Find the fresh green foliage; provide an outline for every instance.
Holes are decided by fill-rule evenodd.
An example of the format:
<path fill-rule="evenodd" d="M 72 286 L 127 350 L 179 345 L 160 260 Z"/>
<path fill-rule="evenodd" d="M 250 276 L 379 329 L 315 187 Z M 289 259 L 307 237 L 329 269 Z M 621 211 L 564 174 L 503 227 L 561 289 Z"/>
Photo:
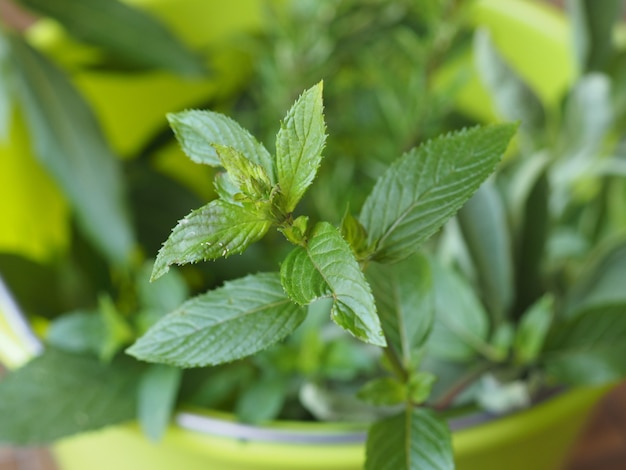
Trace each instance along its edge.
<path fill-rule="evenodd" d="M 129 63 L 143 66 L 164 68 L 186 75 L 199 75 L 205 71 L 200 58 L 191 51 L 161 23 L 148 14 L 117 0 L 20 0 L 20 3 L 39 14 L 53 18 L 63 25 L 72 36 L 89 44 L 100 47 L 111 54 L 119 57 Z M 144 44 L 152 44 L 147 49 Z"/>
<path fill-rule="evenodd" d="M 395 416 L 383 420 L 373 425 L 369 434 L 366 446 L 367 457 L 365 468 L 375 470 L 398 469 L 417 470 L 425 469 L 440 470 L 453 469 L 452 444 L 447 424 L 431 410 L 421 408 L 413 409 L 407 408 L 407 410 Z"/>
<path fill-rule="evenodd" d="M 323 115 L 322 92 L 322 82 L 318 85 L 304 92 L 287 114 L 277 135 L 276 142 L 276 166 L 278 183 L 282 194 L 285 200 L 285 211 L 289 213 L 293 211 L 306 190 L 315 177 L 322 158 L 321 154 L 326 139 Z"/>
<path fill-rule="evenodd" d="M 50 348 L 46 352 L 3 380 L 0 389 L 0 411 L 3 418 L 0 422 L 0 441 L 23 445 L 38 445 L 73 434 L 129 420 L 136 416 L 136 390 L 140 365 L 123 357 L 109 364 L 104 364 L 94 357 L 63 352 Z"/>
<path fill-rule="evenodd" d="M 184 152 L 194 162 L 218 167 L 221 163 L 214 145 L 226 146 L 236 150 L 245 156 L 250 161 L 262 166 L 274 182 L 273 166 L 272 159 L 268 151 L 250 133 L 229 117 L 215 112 L 207 111 L 192 110 L 168 115 L 168 120 Z"/>
<path fill-rule="evenodd" d="M 269 273 L 249 276 L 226 284 L 222 287 L 196 297 L 186 302 L 179 308 L 162 319 L 127 351 L 141 359 L 184 367 L 195 367 L 232 361 L 255 353 L 279 341 L 294 330 L 304 320 L 305 310 L 292 302 L 283 292 L 278 274 Z"/>
<path fill-rule="evenodd" d="M 159 193 L 158 218 L 166 230 L 180 220 L 160 250 L 150 273 L 129 263 L 72 305 L 71 314 L 51 322 L 46 353 L 0 383 L 0 405 L 20 411 L 0 427 L 0 441 L 37 443 L 136 417 L 151 440 L 161 439 L 177 405 L 206 406 L 234 412 L 239 420 L 253 424 L 284 417 L 363 421 L 371 424 L 366 447 L 367 469 L 454 469 L 450 432 L 443 413 L 459 407 L 502 413 L 530 404 L 536 392 L 552 385 L 603 384 L 626 377 L 626 303 L 622 287 L 625 268 L 624 229 L 623 130 L 615 127 L 624 120 L 611 63 L 618 55 L 606 32 L 615 3 L 598 12 L 578 8 L 588 29 L 579 53 L 582 71 L 558 105 L 544 102 L 507 61 L 486 32 L 474 37 L 474 59 L 499 115 L 520 123 L 477 126 L 456 115 L 444 120 L 455 90 L 433 79 L 439 62 L 469 46 L 452 18 L 462 12 L 459 2 L 324 2 L 296 1 L 297 23 L 275 21 L 256 57 L 256 78 L 232 110 L 258 138 L 233 119 L 213 111 L 190 110 L 167 116 L 182 151 L 214 180 L 213 200 L 179 199 L 166 179 L 150 179 L 133 194 Z M 91 409 L 88 422 L 66 418 L 83 415 L 87 398 L 68 401 L 67 388 L 84 388 L 102 407 Z M 74 260 L 63 267 L 81 287 L 81 272 L 71 270 L 85 251 L 79 236 Z M 57 430 L 57 409 L 45 410 L 50 401 L 68 412 Z M 32 388 L 39 376 L 52 378 L 50 389 Z M 276 135 L 273 154 L 262 142 Z M 169 203 L 181 212 L 167 219 Z M 109 382 L 96 390 L 96 374 Z M 299 92 L 323 76 L 326 82 Z M 127 167 L 146 171 L 141 160 Z M 111 188 L 123 195 L 122 179 Z M 106 271 L 97 259 L 93 271 Z M 519 127 L 519 139 L 509 145 Z"/>
<path fill-rule="evenodd" d="M 265 148 L 235 123 L 216 114 L 193 112 L 170 116 L 183 147 L 193 160 L 223 167 L 226 173 L 217 177 L 219 198 L 181 220 L 159 253 L 152 275 L 153 280 L 166 272 L 171 263 L 183 264 L 244 251 L 251 243 L 261 238 L 273 225 L 294 247 L 281 264 L 280 273 L 257 274 L 226 282 L 224 286 L 193 298 L 160 320 L 127 351 L 139 359 L 185 367 L 222 364 L 254 354 L 284 339 L 306 318 L 308 304 L 329 298 L 331 320 L 360 340 L 384 348 L 395 376 L 376 379 L 362 388 L 359 397 L 373 405 L 405 405 L 407 412 L 374 425 L 368 446 L 368 466 L 376 469 L 383 460 L 397 468 L 451 468 L 450 434 L 439 417 L 420 407 L 428 399 L 436 376 L 419 370 L 425 346 L 435 336 L 440 342 L 440 352 L 448 357 L 456 346 L 455 358 L 465 360 L 477 352 L 492 351 L 486 342 L 487 317 L 467 289 L 462 297 L 450 296 L 449 291 L 463 292 L 462 283 L 451 274 L 431 276 L 430 262 L 423 256 L 410 256 L 466 202 L 496 166 L 515 130 L 514 124 L 477 127 L 438 138 L 405 154 L 382 175 L 365 203 L 359 220 L 347 213 L 340 229 L 323 220 L 308 228 L 308 216 L 293 217 L 293 211 L 317 173 L 326 136 L 320 83 L 304 92 L 288 112 L 277 135 L 276 154 L 269 164 Z M 254 422 L 274 416 L 284 399 L 281 375 L 265 375 L 244 392 L 236 408 L 239 417 Z M 320 392 L 311 383 L 308 401 L 312 408 L 321 409 L 347 400 L 342 393 Z M 384 452 L 396 437 L 401 441 L 391 460 Z M 370 266 L 373 290 L 363 272 Z M 406 420 L 405 430 L 387 430 Z M 258 412 L 261 398 L 266 405 Z M 453 300 L 454 305 L 436 305 Z M 388 263 L 409 258 L 393 266 Z"/>
<path fill-rule="evenodd" d="M 452 135 L 439 137 L 409 152 L 396 161 L 379 180 L 362 208 L 359 219 L 367 232 L 369 242 L 376 247 L 371 259 L 386 262 L 398 261 L 415 252 L 423 242 L 435 233 L 470 197 L 493 170 L 504 152 L 515 131 L 515 125 L 496 125 L 466 130 Z"/>
<path fill-rule="evenodd" d="M 123 182 L 119 163 L 109 146 L 92 111 L 82 99 L 69 80 L 53 63 L 19 37 L 9 37 L 11 53 L 19 79 L 16 94 L 22 107 L 33 138 L 34 149 L 41 162 L 54 177 L 72 203 L 77 213 L 79 223 L 106 256 L 113 262 L 121 265 L 129 262 L 130 255 L 135 243 L 133 232 L 124 203 Z"/>
<path fill-rule="evenodd" d="M 431 332 L 435 316 L 435 309 L 433 289 L 433 281 L 429 261 L 422 255 L 415 255 L 393 266 L 378 264 L 373 264 L 367 272 L 367 278 L 371 285 L 376 301 L 378 311 L 388 343 L 401 358 L 404 368 L 408 371 L 415 365 L 419 363 L 422 347 Z"/>
<path fill-rule="evenodd" d="M 137 416 L 144 434 L 153 441 L 158 442 L 163 435 L 169 424 L 171 414 L 176 404 L 176 397 L 182 376 L 182 369 L 158 364 L 149 366 L 141 377 L 138 389 L 138 405 Z"/>
<path fill-rule="evenodd" d="M 331 314 L 333 320 L 340 326 L 363 340 L 379 346 L 386 345 L 379 319 L 377 315 L 371 290 L 350 248 L 342 238 L 338 230 L 328 223 L 321 222 L 311 232 L 305 247 L 298 247 L 286 258 L 281 267 L 281 281 L 289 297 L 299 304 L 308 304 L 317 299 L 328 296 L 333 299 Z"/>

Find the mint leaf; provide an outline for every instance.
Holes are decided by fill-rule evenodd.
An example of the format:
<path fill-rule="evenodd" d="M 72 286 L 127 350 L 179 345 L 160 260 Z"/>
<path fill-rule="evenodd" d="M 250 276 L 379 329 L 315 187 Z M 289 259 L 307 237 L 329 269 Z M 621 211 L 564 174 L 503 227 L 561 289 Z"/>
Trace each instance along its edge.
<path fill-rule="evenodd" d="M 419 254 L 392 266 L 377 264 L 371 264 L 367 272 L 367 277 L 372 287 L 378 311 L 387 340 L 400 356 L 406 369 L 410 371 L 416 364 L 420 350 L 431 331 L 435 315 L 433 281 L 428 260 Z"/>
<path fill-rule="evenodd" d="M 168 426 L 175 403 L 182 375 L 181 369 L 163 365 L 150 365 L 141 377 L 138 389 L 138 418 L 142 430 L 149 439 L 155 442 L 160 440 Z"/>
<path fill-rule="evenodd" d="M 45 16 L 49 16 L 60 22 L 70 34 L 81 40 L 104 49 L 132 63 L 152 67 L 161 67 L 186 75 L 200 75 L 205 71 L 201 60 L 157 19 L 139 9 L 119 1 L 105 0 L 19 0 L 26 6 Z M 150 47 L 144 46 L 150 43 Z"/>
<path fill-rule="evenodd" d="M 626 303 L 626 291 L 624 287 L 624 280 L 626 276 L 626 240 L 621 240 L 617 243 L 605 248 L 593 258 L 591 262 L 586 264 L 585 269 L 567 294 L 564 312 L 567 317 L 573 317 L 586 310 L 612 304 L 619 304 Z"/>
<path fill-rule="evenodd" d="M 512 242 L 506 213 L 501 195 L 493 182 L 487 180 L 459 211 L 457 217 L 462 234 L 478 278 L 486 307 L 495 323 L 499 323 L 507 317 L 514 297 L 513 262 Z"/>
<path fill-rule="evenodd" d="M 315 177 L 322 158 L 321 153 L 324 147 L 326 139 L 322 97 L 323 84 L 321 82 L 303 93 L 288 112 L 277 135 L 276 142 L 276 165 L 278 181 L 285 200 L 285 212 L 291 213 Z"/>
<path fill-rule="evenodd" d="M 366 458 L 365 469 L 370 470 L 454 470 L 453 452 L 450 432 L 445 421 L 438 417 L 433 411 L 422 408 L 409 409 L 397 415 L 377 422 L 370 428 L 366 444 Z"/>
<path fill-rule="evenodd" d="M 214 144 L 216 150 L 223 167 L 225 168 L 232 181 L 247 198 L 252 201 L 257 201 L 268 200 L 272 189 L 272 185 L 263 167 L 247 159 L 244 155 L 233 148 Z"/>
<path fill-rule="evenodd" d="M 328 223 L 322 222 L 316 225 L 311 233 L 306 247 L 297 247 L 290 253 L 281 266 L 281 279 L 286 292 L 297 304 L 306 305 L 319 298 L 332 298 L 331 318 L 341 327 L 345 329 L 361 340 L 384 347 L 386 344 L 370 288 L 349 246 L 334 227 Z"/>
<path fill-rule="evenodd" d="M 245 156 L 250 161 L 261 166 L 274 184 L 275 180 L 274 164 L 271 156 L 264 146 L 255 139 L 250 133 L 229 117 L 215 112 L 195 110 L 191 110 L 168 115 L 167 118 L 185 154 L 194 162 L 214 166 L 220 166 L 221 162 L 213 145 L 219 145 L 233 148 Z"/>
<path fill-rule="evenodd" d="M 399 381 L 394 377 L 379 377 L 368 382 L 357 392 L 357 397 L 362 400 L 373 405 L 380 406 L 386 406 L 404 403 L 407 399 L 407 388 L 405 384 Z"/>
<path fill-rule="evenodd" d="M 538 356 L 544 344 L 545 339 L 552 323 L 553 317 L 554 300 L 552 296 L 546 295 L 534 304 L 521 316 L 514 340 L 514 348 L 516 360 L 522 363 L 528 363 L 534 361 Z"/>
<path fill-rule="evenodd" d="M 370 243 L 377 247 L 372 259 L 384 262 L 398 261 L 415 252 L 421 244 L 439 229 L 471 196 L 491 173 L 500 159 L 517 127 L 508 123 L 481 127 L 477 127 L 440 137 L 412 150 L 392 164 L 379 180 L 365 202 L 359 218 L 368 233 Z"/>
<path fill-rule="evenodd" d="M 98 354 L 100 351 L 104 342 L 104 319 L 98 312 L 76 311 L 64 315 L 52 321 L 46 333 L 46 342 L 52 346 L 67 352 L 78 353 L 87 353 Z"/>
<path fill-rule="evenodd" d="M 35 152 L 39 160 L 55 179 L 72 205 L 81 228 L 99 250 L 114 264 L 128 264 L 135 243 L 133 229 L 128 217 L 120 164 L 117 158 L 111 151 L 94 114 L 64 73 L 40 53 L 18 38 L 9 35 L 11 49 L 15 64 L 17 89 L 16 96 L 24 112 Z"/>
<path fill-rule="evenodd" d="M 235 414 L 240 421 L 248 423 L 259 423 L 268 421 L 276 418 L 280 412 L 284 404 L 288 387 L 285 378 L 278 375 L 265 375 L 247 385 L 241 394 L 235 408 Z"/>
<path fill-rule="evenodd" d="M 549 374 L 562 382 L 579 385 L 591 385 L 602 384 L 622 379 L 626 373 L 626 316 L 626 302 L 591 308 L 566 321 L 556 323 L 548 335 L 542 356 Z"/>
<path fill-rule="evenodd" d="M 261 238 L 270 228 L 271 224 L 254 206 L 246 205 L 240 205 L 220 200 L 214 200 L 201 208 L 193 211 L 177 224 L 159 252 L 153 268 L 152 280 L 156 279 L 168 271 L 171 264 L 182 264 L 228 256 L 234 253 L 241 253 L 251 244 Z"/>
<path fill-rule="evenodd" d="M 435 320 L 432 331 L 428 339 L 427 346 L 428 353 L 434 357 L 452 361 L 463 362 L 470 360 L 484 348 L 489 328 L 488 317 L 474 291 L 467 281 L 452 269 L 432 260 L 431 265 L 435 289 Z"/>
<path fill-rule="evenodd" d="M 266 273 L 249 276 L 227 283 L 222 287 L 198 296 L 186 302 L 182 306 L 159 321 L 126 352 L 142 360 L 165 363 L 182 367 L 194 367 L 219 364 L 246 357 L 266 348 L 287 336 L 301 323 L 306 315 L 306 309 L 296 305 L 284 294 L 278 273 Z"/>
<path fill-rule="evenodd" d="M 108 364 L 103 364 L 94 357 L 82 354 L 77 355 L 48 348 L 43 354 L 5 377 L 0 382 L 0 442 L 22 445 L 35 445 L 47 443 L 71 435 L 134 419 L 136 411 L 136 393 L 140 368 L 138 364 L 128 358 L 121 357 Z"/>

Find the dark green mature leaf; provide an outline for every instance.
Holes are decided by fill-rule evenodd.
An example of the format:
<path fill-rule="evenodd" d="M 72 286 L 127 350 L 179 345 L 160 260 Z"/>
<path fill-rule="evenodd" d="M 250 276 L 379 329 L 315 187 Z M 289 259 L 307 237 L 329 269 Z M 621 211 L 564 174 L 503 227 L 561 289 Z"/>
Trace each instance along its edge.
<path fill-rule="evenodd" d="M 271 156 L 264 146 L 255 139 L 250 133 L 229 117 L 221 114 L 209 111 L 191 110 L 168 115 L 167 118 L 185 154 L 194 162 L 218 167 L 222 164 L 214 147 L 215 144 L 234 148 L 252 162 L 262 166 L 272 183 L 276 182 L 274 164 Z"/>
<path fill-rule="evenodd" d="M 269 230 L 271 223 L 252 206 L 246 205 L 239 205 L 220 200 L 214 200 L 197 210 L 193 211 L 177 224 L 159 252 L 153 268 L 152 279 L 157 279 L 168 271 L 171 264 L 182 264 L 194 262 L 201 260 L 210 260 L 243 252 L 249 245 L 258 240 Z"/>
<path fill-rule="evenodd" d="M 67 353 L 48 348 L 43 354 L 2 379 L 0 386 L 0 442 L 22 445 L 35 445 L 47 443 L 63 437 L 131 420 L 136 414 L 136 391 L 138 384 L 138 373 L 141 369 L 135 362 L 127 358 L 120 358 L 109 364 L 103 364 L 94 357 Z"/>
<path fill-rule="evenodd" d="M 119 264 L 127 263 L 134 244 L 134 236 L 127 214 L 124 197 L 124 190 L 118 161 L 111 152 L 93 113 L 64 74 L 39 53 L 20 39 L 12 38 L 10 42 L 17 71 L 19 75 L 18 99 L 23 107 L 36 154 L 61 187 L 74 208 L 80 225 L 97 247 L 112 261 Z"/>
<path fill-rule="evenodd" d="M 586 385 L 607 383 L 622 379 L 626 374 L 626 302 L 589 309 L 580 313 L 574 318 L 555 324 L 546 341 L 543 357 L 548 374 L 565 383 Z"/>
<path fill-rule="evenodd" d="M 488 332 L 488 317 L 470 285 L 459 275 L 451 269 L 432 261 L 431 265 L 435 290 L 435 322 L 427 343 L 427 348 L 429 355 L 438 358 L 461 362 L 469 360 L 483 349 Z"/>
<path fill-rule="evenodd" d="M 515 314 L 520 315 L 543 294 L 543 266 L 550 223 L 550 211 L 549 202 L 550 189 L 547 168 L 538 177 L 534 183 L 523 206 L 521 225 L 517 234 L 515 260 L 516 295 Z"/>
<path fill-rule="evenodd" d="M 276 144 L 276 165 L 278 182 L 285 199 L 285 211 L 291 213 L 315 177 L 322 158 L 321 153 L 324 147 L 326 139 L 322 96 L 323 86 L 321 82 L 303 93 L 289 111 L 286 116 L 277 135 Z"/>
<path fill-rule="evenodd" d="M 367 271 L 367 278 L 372 288 L 384 332 L 389 343 L 402 358 L 404 366 L 408 370 L 414 366 L 420 349 L 425 342 L 432 329 L 435 313 L 433 281 L 429 263 L 427 259 L 419 254 L 392 266 L 372 264 Z"/>
<path fill-rule="evenodd" d="M 141 10 L 116 0 L 19 0 L 22 4 L 42 15 L 49 16 L 60 22 L 71 35 L 90 44 L 101 47 L 122 58 L 143 66 L 164 68 L 186 75 L 201 75 L 206 71 L 200 59 L 181 42 L 159 21 Z"/>
<path fill-rule="evenodd" d="M 613 41 L 613 27 L 622 15 L 624 4 L 622 0 L 605 0 L 601 2 L 594 0 L 568 0 L 567 5 L 569 14 L 572 21 L 574 35 L 573 39 L 575 54 L 581 72 L 604 70 L 615 52 Z"/>
<path fill-rule="evenodd" d="M 573 317 L 585 310 L 611 304 L 626 303 L 626 292 L 624 280 L 626 276 L 626 241 L 621 241 L 620 243 L 606 250 L 591 263 L 587 265 L 587 269 L 583 272 L 578 280 L 571 288 L 566 299 L 564 314 L 568 317 Z"/>
<path fill-rule="evenodd" d="M 169 423 L 174 406 L 182 375 L 182 369 L 157 364 L 149 366 L 141 377 L 138 389 L 138 419 L 143 432 L 151 440 L 155 442 L 159 441 L 163 435 Z"/>
<path fill-rule="evenodd" d="M 290 253 L 281 266 L 281 280 L 288 296 L 301 305 L 306 305 L 319 298 L 333 298 L 331 317 L 340 326 L 362 340 L 380 346 L 385 346 L 386 344 L 370 288 L 350 248 L 336 228 L 325 222 L 318 223 L 311 233 L 306 247 L 297 247 Z"/>
<path fill-rule="evenodd" d="M 362 208 L 360 220 L 368 233 L 370 243 L 377 245 L 373 258 L 382 262 L 398 261 L 415 252 L 420 245 L 440 228 L 472 195 L 495 168 L 517 127 L 508 123 L 473 128 L 434 139 L 407 153 L 393 164 L 378 181 Z"/>
<path fill-rule="evenodd" d="M 155 324 L 147 333 L 128 349 L 128 353 L 142 360 L 164 363 L 184 367 L 194 367 L 219 364 L 248 356 L 266 348 L 288 336 L 306 317 L 306 309 L 295 304 L 285 295 L 277 273 L 265 273 L 249 276 L 227 283 L 222 287 L 193 298 Z"/>
<path fill-rule="evenodd" d="M 513 253 L 507 218 L 501 196 L 491 182 L 487 181 L 461 209 L 458 214 L 459 225 L 478 276 L 484 301 L 491 317 L 497 324 L 505 318 L 512 303 L 514 294 L 513 267 Z"/>
<path fill-rule="evenodd" d="M 498 112 L 504 119 L 514 121 L 521 121 L 521 129 L 527 132 L 529 136 L 536 138 L 544 128 L 545 120 L 545 114 L 543 106 L 538 97 L 508 64 L 495 48 L 488 31 L 484 30 L 478 30 L 475 36 L 474 48 L 477 68 L 483 82 L 489 91 Z"/>
<path fill-rule="evenodd" d="M 380 421 L 374 424 L 369 431 L 366 446 L 366 461 L 365 468 L 370 470 L 454 470 L 453 452 L 450 432 L 445 421 L 437 416 L 433 411 L 422 408 L 409 409 L 398 415 Z"/>

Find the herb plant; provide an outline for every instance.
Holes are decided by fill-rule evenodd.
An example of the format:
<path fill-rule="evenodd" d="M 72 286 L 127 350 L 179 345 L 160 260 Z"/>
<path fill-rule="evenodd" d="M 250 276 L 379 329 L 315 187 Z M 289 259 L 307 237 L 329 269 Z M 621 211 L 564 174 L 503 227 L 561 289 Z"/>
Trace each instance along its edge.
<path fill-rule="evenodd" d="M 447 424 L 433 411 L 423 407 L 435 376 L 420 370 L 423 349 L 433 324 L 434 308 L 429 290 L 430 267 L 418 249 L 453 215 L 493 171 L 516 129 L 508 124 L 479 127 L 440 137 L 406 153 L 381 176 L 357 217 L 347 212 L 338 228 L 326 221 L 310 222 L 310 216 L 293 214 L 320 167 L 325 138 L 321 83 L 304 92 L 288 112 L 277 135 L 274 157 L 243 128 L 227 117 L 207 111 L 189 111 L 170 116 L 170 121 L 186 154 L 196 162 L 224 168 L 215 181 L 219 198 L 196 210 L 180 221 L 157 256 L 152 275 L 153 280 L 166 273 L 170 265 L 227 257 L 243 251 L 275 227 L 294 247 L 280 265 L 280 272 L 252 274 L 195 297 L 156 323 L 127 352 L 140 359 L 182 367 L 216 365 L 250 356 L 285 338 L 305 320 L 308 305 L 321 299 L 331 299 L 330 317 L 337 325 L 364 342 L 383 348 L 388 362 L 389 374 L 366 384 L 359 394 L 364 400 L 387 405 L 404 404 L 404 410 L 373 425 L 368 442 L 368 468 L 381 468 L 382 461 L 400 469 L 405 461 L 408 468 L 451 468 L 453 459 Z M 366 276 L 369 271 L 386 280 L 370 284 Z"/>

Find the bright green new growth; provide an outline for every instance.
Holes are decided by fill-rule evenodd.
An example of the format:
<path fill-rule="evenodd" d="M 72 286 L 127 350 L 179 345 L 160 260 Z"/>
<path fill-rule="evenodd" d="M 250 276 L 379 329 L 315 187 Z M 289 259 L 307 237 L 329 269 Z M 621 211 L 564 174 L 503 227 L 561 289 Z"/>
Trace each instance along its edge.
<path fill-rule="evenodd" d="M 448 337 L 457 349 L 442 353 L 465 357 L 476 353 L 485 342 L 486 318 L 447 311 L 449 323 L 437 322 L 439 304 L 435 294 L 438 272 L 427 258 L 417 254 L 421 244 L 453 216 L 492 172 L 516 130 L 515 124 L 477 127 L 441 137 L 406 153 L 381 176 L 365 203 L 358 219 L 347 212 L 339 228 L 323 220 L 310 227 L 308 215 L 294 216 L 293 211 L 316 176 L 326 139 L 321 83 L 304 92 L 288 112 L 276 137 L 276 155 L 271 156 L 263 145 L 231 119 L 213 112 L 189 111 L 168 117 L 185 152 L 196 162 L 224 168 L 214 179 L 218 197 L 180 221 L 160 251 L 151 274 L 154 280 L 169 270 L 170 265 L 215 259 L 242 252 L 274 227 L 294 246 L 277 273 L 253 274 L 191 299 L 156 323 L 127 351 L 139 359 L 183 367 L 217 365 L 253 355 L 290 335 L 306 318 L 306 306 L 323 297 L 331 300 L 330 317 L 337 325 L 364 342 L 383 347 L 393 374 L 368 383 L 358 395 L 370 404 L 406 405 L 406 411 L 375 424 L 367 443 L 367 464 L 368 468 L 452 469 L 452 453 L 448 428 L 435 412 L 420 407 L 429 397 L 435 376 L 420 369 L 424 349 L 435 336 Z M 160 421 L 147 420 L 145 424 L 158 436 Z M 153 397 L 166 410 L 167 395 Z"/>

